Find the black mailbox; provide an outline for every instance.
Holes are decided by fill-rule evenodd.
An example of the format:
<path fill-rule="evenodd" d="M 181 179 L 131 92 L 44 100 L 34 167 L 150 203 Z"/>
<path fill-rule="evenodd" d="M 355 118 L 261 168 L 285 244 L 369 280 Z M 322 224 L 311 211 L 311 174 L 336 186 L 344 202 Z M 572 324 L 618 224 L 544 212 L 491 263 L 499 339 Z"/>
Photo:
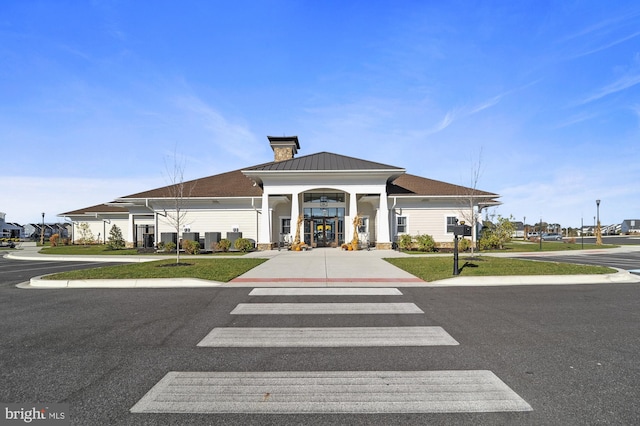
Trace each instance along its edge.
<path fill-rule="evenodd" d="M 472 231 L 471 226 L 467 225 L 454 225 L 453 228 L 454 236 L 470 236 L 472 235 Z"/>

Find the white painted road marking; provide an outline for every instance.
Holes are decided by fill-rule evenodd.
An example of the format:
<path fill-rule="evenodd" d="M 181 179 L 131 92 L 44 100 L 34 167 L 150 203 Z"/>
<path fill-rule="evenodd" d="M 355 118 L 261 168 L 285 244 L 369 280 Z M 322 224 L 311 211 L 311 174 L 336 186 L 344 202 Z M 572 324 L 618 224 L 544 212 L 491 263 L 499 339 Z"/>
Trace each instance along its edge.
<path fill-rule="evenodd" d="M 236 306 L 231 313 L 233 315 L 277 315 L 326 314 L 420 314 L 425 313 L 413 303 L 247 303 L 241 303 Z"/>
<path fill-rule="evenodd" d="M 385 346 L 419 346 L 458 345 L 457 341 L 444 331 L 443 327 L 344 327 L 310 328 L 215 328 L 196 346 L 205 347 L 362 347 Z"/>
<path fill-rule="evenodd" d="M 323 287 L 303 287 L 291 288 L 284 287 L 282 288 L 255 288 L 248 294 L 251 296 L 304 296 L 308 295 L 329 296 L 341 296 L 362 295 L 366 296 L 377 295 L 402 295 L 401 291 L 396 288 L 369 288 L 365 287 L 359 288 L 355 287 L 337 287 L 333 288 Z"/>
<path fill-rule="evenodd" d="M 532 407 L 490 371 L 483 370 L 467 371 L 405 371 L 307 372 L 170 372 L 129 410 L 134 413 L 371 413 L 449 413 L 531 411 Z"/>

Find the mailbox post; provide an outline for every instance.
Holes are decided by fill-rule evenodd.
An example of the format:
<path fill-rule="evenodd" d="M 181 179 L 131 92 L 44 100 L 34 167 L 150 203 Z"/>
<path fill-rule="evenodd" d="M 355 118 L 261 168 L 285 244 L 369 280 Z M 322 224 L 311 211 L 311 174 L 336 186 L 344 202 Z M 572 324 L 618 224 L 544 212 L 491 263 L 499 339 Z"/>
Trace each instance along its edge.
<path fill-rule="evenodd" d="M 458 241 L 459 237 L 470 236 L 472 231 L 471 226 L 465 225 L 463 220 L 459 225 L 453 225 L 454 239 L 454 254 L 453 275 L 455 276 L 459 275 L 458 259 L 459 259 L 458 245 Z"/>

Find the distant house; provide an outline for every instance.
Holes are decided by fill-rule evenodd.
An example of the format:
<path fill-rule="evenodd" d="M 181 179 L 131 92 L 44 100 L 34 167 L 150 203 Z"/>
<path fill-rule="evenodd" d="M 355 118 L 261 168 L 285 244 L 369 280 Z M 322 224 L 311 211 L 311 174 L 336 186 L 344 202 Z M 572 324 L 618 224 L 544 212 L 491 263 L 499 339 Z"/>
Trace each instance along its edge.
<path fill-rule="evenodd" d="M 512 237 L 517 238 L 523 238 L 524 236 L 525 229 L 525 225 L 523 222 L 517 221 L 515 222 L 511 222 L 514 227 L 514 231 L 512 235 Z"/>
<path fill-rule="evenodd" d="M 640 219 L 630 219 L 628 220 L 624 220 L 621 225 L 620 232 L 623 234 L 640 233 Z"/>
<path fill-rule="evenodd" d="M 5 222 L 6 213 L 0 212 L 0 238 L 21 238 L 23 230 L 19 225 Z"/>

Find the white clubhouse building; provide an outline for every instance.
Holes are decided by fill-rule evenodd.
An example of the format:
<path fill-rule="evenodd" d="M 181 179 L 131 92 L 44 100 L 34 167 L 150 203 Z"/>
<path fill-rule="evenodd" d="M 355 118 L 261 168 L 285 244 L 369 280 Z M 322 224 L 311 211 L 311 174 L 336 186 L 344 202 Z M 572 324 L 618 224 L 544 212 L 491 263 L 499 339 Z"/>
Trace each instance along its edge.
<path fill-rule="evenodd" d="M 255 241 L 259 250 L 273 249 L 279 242 L 294 235 L 300 217 L 300 238 L 311 247 L 339 247 L 353 237 L 353 219 L 357 214 L 363 221 L 357 232 L 363 235 L 378 249 L 390 249 L 400 234 L 429 234 L 438 242 L 452 242 L 454 237 L 451 228 L 457 219 L 475 222 L 484 207 L 500 204 L 496 194 L 407 174 L 403 168 L 326 152 L 296 157 L 300 146 L 297 136 L 287 137 L 267 137 L 274 152 L 274 161 L 183 183 L 184 191 L 176 197 L 176 184 L 122 197 L 107 203 L 60 214 L 74 223 L 74 240 L 78 239 L 78 224 L 88 223 L 92 233 L 103 241 L 115 223 L 121 229 L 128 246 L 151 247 L 161 240 L 191 238 L 195 235 L 215 239 L 241 236 Z M 176 235 L 176 225 L 170 218 L 175 217 L 177 200 L 184 215 L 180 221 L 180 235 Z"/>

